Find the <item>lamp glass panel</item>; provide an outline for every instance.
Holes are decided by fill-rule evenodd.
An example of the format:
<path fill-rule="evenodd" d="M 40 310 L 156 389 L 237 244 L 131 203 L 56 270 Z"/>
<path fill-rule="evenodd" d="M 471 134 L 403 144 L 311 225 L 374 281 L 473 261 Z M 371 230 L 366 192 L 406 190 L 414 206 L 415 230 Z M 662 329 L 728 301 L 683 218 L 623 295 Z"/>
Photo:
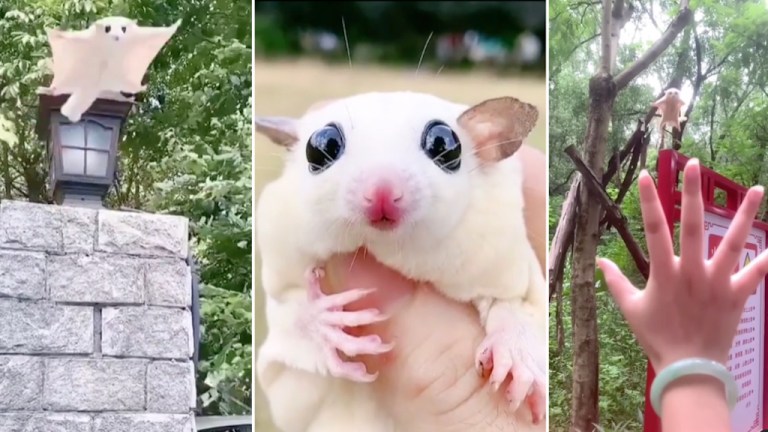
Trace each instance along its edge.
<path fill-rule="evenodd" d="M 86 171 L 86 175 L 94 177 L 106 177 L 108 165 L 109 153 L 104 151 L 89 150 L 87 153 L 86 164 L 87 162 Z"/>
<path fill-rule="evenodd" d="M 87 140 L 87 147 L 104 150 L 109 150 L 111 145 L 112 135 L 112 129 L 105 127 L 98 123 L 94 122 L 87 122 L 86 126 Z"/>
<path fill-rule="evenodd" d="M 85 130 L 82 122 L 72 124 L 67 124 L 63 123 L 59 125 L 59 130 L 62 146 L 71 147 L 76 147 L 81 148 L 85 147 Z"/>
<path fill-rule="evenodd" d="M 61 148 L 62 154 L 62 166 L 64 174 L 77 175 L 83 175 L 85 171 L 85 151 L 81 149 L 64 147 Z"/>

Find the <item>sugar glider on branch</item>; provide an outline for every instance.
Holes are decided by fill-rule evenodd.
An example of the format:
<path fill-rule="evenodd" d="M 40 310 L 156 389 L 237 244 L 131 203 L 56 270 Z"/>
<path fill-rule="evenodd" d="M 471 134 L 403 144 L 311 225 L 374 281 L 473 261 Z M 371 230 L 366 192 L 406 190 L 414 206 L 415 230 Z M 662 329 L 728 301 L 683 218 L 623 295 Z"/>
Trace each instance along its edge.
<path fill-rule="evenodd" d="M 665 148 L 664 142 L 665 130 L 665 126 L 672 126 L 673 129 L 681 130 L 681 123 L 687 119 L 682 114 L 682 108 L 685 104 L 680 95 L 680 90 L 675 88 L 670 88 L 665 91 L 663 96 L 652 104 L 657 108 L 661 115 L 660 123 L 660 131 L 661 135 L 659 149 L 662 150 Z"/>
<path fill-rule="evenodd" d="M 141 82 L 146 70 L 162 48 L 176 31 L 181 22 L 180 20 L 169 27 L 141 27 L 133 20 L 123 17 L 108 17 L 96 21 L 86 29 L 77 31 L 67 31 L 56 29 L 48 29 L 47 34 L 52 53 L 52 63 L 53 79 L 48 92 L 54 95 L 70 94 L 60 111 L 72 122 L 79 121 L 83 112 L 87 111 L 96 99 L 104 95 L 136 94 L 147 89 Z"/>
<path fill-rule="evenodd" d="M 376 379 L 363 365 L 346 359 L 359 354 L 378 355 L 394 349 L 377 336 L 353 337 L 342 329 L 384 320 L 378 310 L 344 311 L 344 306 L 369 294 L 368 288 L 387 290 L 386 286 L 355 289 L 327 296 L 319 290 L 324 264 L 332 255 L 364 248 L 384 264 L 411 279 L 431 282 L 438 290 L 457 301 L 474 303 L 487 336 L 474 353 L 477 371 L 490 382 L 487 391 L 502 391 L 515 415 L 518 431 L 543 431 L 547 385 L 547 287 L 538 260 L 527 236 L 523 210 L 523 169 L 541 169 L 545 167 L 523 167 L 516 153 L 535 125 L 539 114 L 535 107 L 510 96 L 492 99 L 470 107 L 419 92 L 365 93 L 330 102 L 296 119 L 280 117 L 256 117 L 256 130 L 289 149 L 282 175 L 263 189 L 256 209 L 256 234 L 262 262 L 262 281 L 266 294 L 267 335 L 257 354 L 257 378 L 267 397 L 274 422 L 286 432 L 393 432 L 392 420 L 376 405 L 368 383 Z"/>

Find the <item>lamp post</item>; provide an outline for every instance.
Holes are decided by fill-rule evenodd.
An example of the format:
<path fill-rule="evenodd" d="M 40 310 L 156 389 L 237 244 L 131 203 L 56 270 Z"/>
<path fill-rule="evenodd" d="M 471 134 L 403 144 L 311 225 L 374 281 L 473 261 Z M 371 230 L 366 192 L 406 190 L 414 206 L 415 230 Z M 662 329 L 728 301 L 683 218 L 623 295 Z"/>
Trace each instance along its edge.
<path fill-rule="evenodd" d="M 129 98 L 115 99 L 98 98 L 77 123 L 71 123 L 60 111 L 61 107 L 67 99 L 68 95 L 53 96 L 43 88 L 38 93 L 39 99 L 37 131 L 40 137 L 47 145 L 47 159 L 49 166 L 49 187 L 53 194 L 54 202 L 61 205 L 70 205 L 99 208 L 103 207 L 103 200 L 114 182 L 119 145 L 123 126 L 133 105 Z"/>

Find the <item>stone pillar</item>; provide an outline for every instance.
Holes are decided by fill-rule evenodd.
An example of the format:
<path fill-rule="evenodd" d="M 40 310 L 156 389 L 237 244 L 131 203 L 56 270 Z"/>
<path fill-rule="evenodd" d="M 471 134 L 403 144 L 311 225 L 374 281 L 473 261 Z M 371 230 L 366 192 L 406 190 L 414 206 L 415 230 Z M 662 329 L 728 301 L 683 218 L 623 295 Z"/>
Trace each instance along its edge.
<path fill-rule="evenodd" d="M 0 205 L 0 432 L 194 432 L 193 411 L 196 395 L 192 358 L 194 346 L 191 311 L 191 273 L 186 261 L 188 250 L 188 221 L 182 217 L 3 201 Z"/>

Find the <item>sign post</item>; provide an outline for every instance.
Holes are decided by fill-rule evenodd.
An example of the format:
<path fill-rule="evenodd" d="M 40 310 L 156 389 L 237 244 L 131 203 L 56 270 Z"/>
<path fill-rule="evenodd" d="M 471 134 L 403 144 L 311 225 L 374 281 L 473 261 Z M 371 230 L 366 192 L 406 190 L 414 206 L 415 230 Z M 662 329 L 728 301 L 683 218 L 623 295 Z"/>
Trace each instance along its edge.
<path fill-rule="evenodd" d="M 728 367 L 735 379 L 739 390 L 738 402 L 732 413 L 732 431 L 737 432 L 760 432 L 768 427 L 768 410 L 765 404 L 768 400 L 764 393 L 768 386 L 768 376 L 765 372 L 765 349 L 768 345 L 766 338 L 765 323 L 768 316 L 765 301 L 765 290 L 766 282 L 764 279 L 747 301 L 729 356 Z M 708 168 L 701 166 L 702 192 L 705 206 L 704 229 L 705 254 L 708 259 L 714 254 L 744 198 L 748 189 Z M 671 233 L 675 237 L 675 226 L 680 220 L 682 173 L 688 158 L 673 150 L 661 150 L 659 154 L 657 166 L 658 176 L 657 189 Z M 768 224 L 755 220 L 737 268 L 733 271 L 738 271 L 765 250 Z M 651 407 L 649 395 L 655 372 L 648 362 L 645 403 L 644 432 L 662 432 L 660 420 Z M 717 191 L 724 195 L 724 202 L 717 203 Z"/>

